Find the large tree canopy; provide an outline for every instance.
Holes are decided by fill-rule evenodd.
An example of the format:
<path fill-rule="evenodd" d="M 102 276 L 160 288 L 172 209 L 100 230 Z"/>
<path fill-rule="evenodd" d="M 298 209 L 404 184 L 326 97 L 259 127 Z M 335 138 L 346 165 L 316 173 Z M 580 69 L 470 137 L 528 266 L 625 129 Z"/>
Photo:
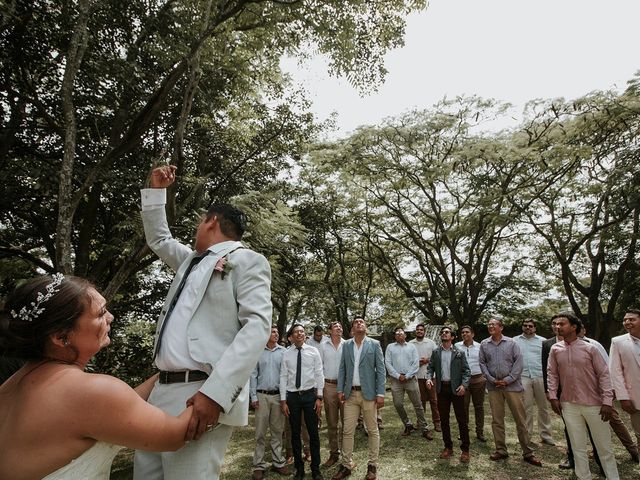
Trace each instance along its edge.
<path fill-rule="evenodd" d="M 383 53 L 401 44 L 406 13 L 425 6 L 424 0 L 256 1 L 95 1 L 87 0 L 52 2 L 38 0 L 6 2 L 1 5 L 0 57 L 2 62 L 0 170 L 13 181 L 3 183 L 0 242 L 4 257 L 21 257 L 33 268 L 91 276 L 112 296 L 149 260 L 136 221 L 136 191 L 151 163 L 164 156 L 179 167 L 181 178 L 171 196 L 169 208 L 180 235 L 190 230 L 185 213 L 197 210 L 212 198 L 221 199 L 252 190 L 262 190 L 277 182 L 278 174 L 287 168 L 286 158 L 299 156 L 304 143 L 313 137 L 314 129 L 302 98 L 288 88 L 278 68 L 283 53 L 295 54 L 308 44 L 330 57 L 330 68 L 362 88 L 376 84 L 384 78 Z"/>

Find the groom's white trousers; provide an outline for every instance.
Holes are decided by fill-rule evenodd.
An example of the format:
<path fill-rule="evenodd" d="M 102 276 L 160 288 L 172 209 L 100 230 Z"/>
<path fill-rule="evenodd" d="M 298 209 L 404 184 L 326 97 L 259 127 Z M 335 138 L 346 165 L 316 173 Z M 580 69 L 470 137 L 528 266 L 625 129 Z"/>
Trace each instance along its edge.
<path fill-rule="evenodd" d="M 134 480 L 218 480 L 225 452 L 233 431 L 233 426 L 218 424 L 213 431 L 205 433 L 199 440 L 190 442 L 181 449 L 175 452 L 149 452 L 137 450 L 134 457 Z M 156 406 L 169 414 L 176 416 L 186 408 L 186 400 L 195 394 L 204 382 L 198 382 L 167 384 L 156 383 L 149 399 L 149 403 Z"/>

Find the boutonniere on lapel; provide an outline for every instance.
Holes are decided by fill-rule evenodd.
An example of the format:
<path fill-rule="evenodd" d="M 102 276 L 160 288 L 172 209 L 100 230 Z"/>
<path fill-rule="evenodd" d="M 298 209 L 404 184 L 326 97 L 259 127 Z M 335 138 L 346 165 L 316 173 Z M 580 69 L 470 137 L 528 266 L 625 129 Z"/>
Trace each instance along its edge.
<path fill-rule="evenodd" d="M 225 276 L 230 273 L 234 266 L 231 262 L 228 261 L 228 257 L 226 256 L 219 259 L 216 264 L 214 268 L 214 272 L 219 272 L 222 280 L 224 280 Z"/>

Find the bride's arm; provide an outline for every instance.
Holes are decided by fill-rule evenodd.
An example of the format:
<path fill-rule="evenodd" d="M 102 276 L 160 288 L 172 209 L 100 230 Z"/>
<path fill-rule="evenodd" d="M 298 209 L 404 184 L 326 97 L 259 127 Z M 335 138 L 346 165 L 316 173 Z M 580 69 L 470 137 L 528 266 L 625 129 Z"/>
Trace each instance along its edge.
<path fill-rule="evenodd" d="M 82 399 L 77 402 L 77 424 L 86 432 L 83 436 L 131 448 L 152 451 L 175 451 L 183 446 L 186 431 L 192 408 L 187 408 L 176 417 L 165 413 L 158 408 L 146 402 L 136 391 L 120 380 L 110 376 L 90 374 L 90 380 L 86 381 L 82 389 Z"/>
<path fill-rule="evenodd" d="M 159 375 L 159 372 L 150 377 L 142 383 L 136 387 L 134 389 L 139 396 L 146 401 L 148 398 Z"/>

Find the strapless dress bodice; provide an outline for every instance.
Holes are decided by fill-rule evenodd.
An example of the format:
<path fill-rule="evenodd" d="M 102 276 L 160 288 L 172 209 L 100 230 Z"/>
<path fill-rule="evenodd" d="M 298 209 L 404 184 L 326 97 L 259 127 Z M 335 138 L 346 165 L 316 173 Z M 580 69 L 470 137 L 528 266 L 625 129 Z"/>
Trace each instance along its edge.
<path fill-rule="evenodd" d="M 122 447 L 107 443 L 102 442 L 98 442 L 74 460 L 43 478 L 43 480 L 108 480 L 110 475 L 111 465 L 116 455 Z"/>

